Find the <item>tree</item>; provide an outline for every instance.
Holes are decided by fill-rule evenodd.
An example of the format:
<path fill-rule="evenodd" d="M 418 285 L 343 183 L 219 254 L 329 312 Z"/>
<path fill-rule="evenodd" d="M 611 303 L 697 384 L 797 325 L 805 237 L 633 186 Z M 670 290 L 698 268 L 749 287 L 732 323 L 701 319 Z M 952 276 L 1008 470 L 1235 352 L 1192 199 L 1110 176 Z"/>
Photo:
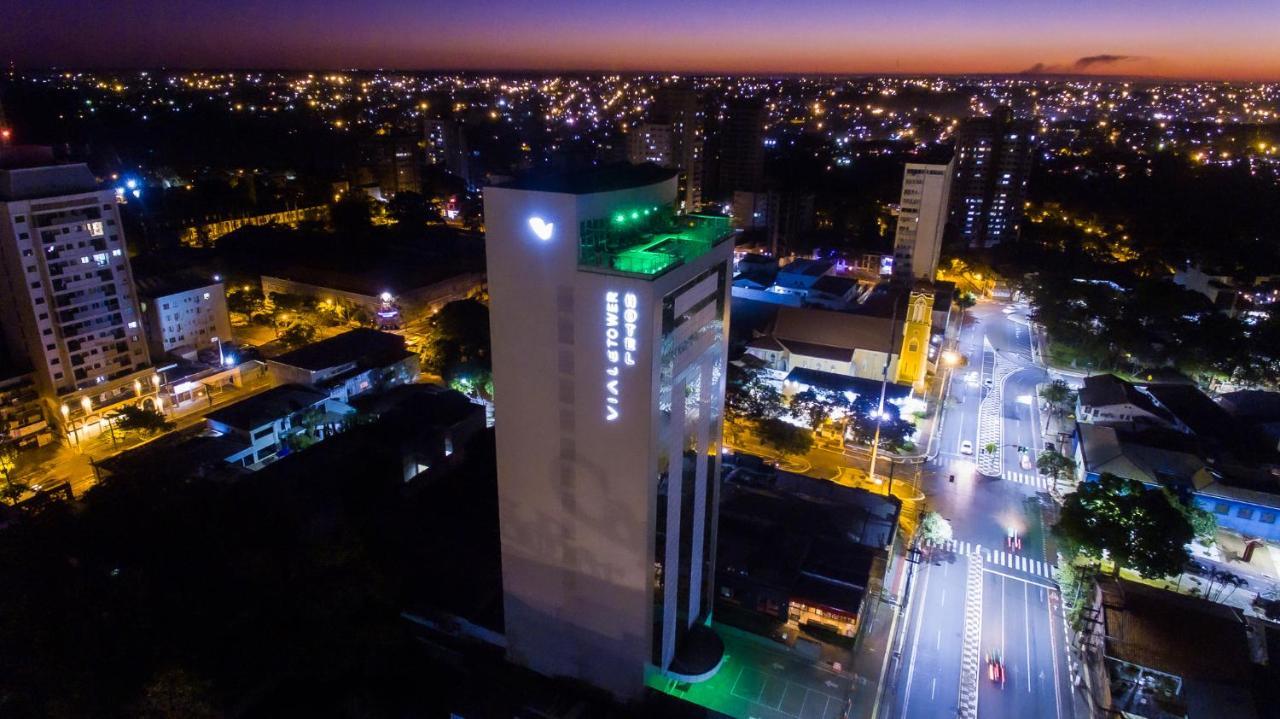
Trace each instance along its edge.
<path fill-rule="evenodd" d="M 460 377 L 470 377 L 488 373 L 491 368 L 491 356 L 489 326 L 489 310 L 484 304 L 472 299 L 449 302 L 428 320 L 427 337 L 423 359 L 423 366 L 426 371 L 439 375 L 447 381 Z"/>
<path fill-rule="evenodd" d="M 952 539 L 953 532 L 951 523 L 935 511 L 929 511 L 924 514 L 921 520 L 919 531 L 921 540 L 932 545 L 940 545 Z"/>
<path fill-rule="evenodd" d="M 1041 388 L 1041 397 L 1055 413 L 1063 412 L 1075 403 L 1075 394 L 1070 385 L 1061 380 L 1054 380 Z"/>
<path fill-rule="evenodd" d="M 1046 451 L 1041 452 L 1037 458 L 1036 463 L 1039 474 L 1053 479 L 1059 482 L 1069 482 L 1074 478 L 1077 470 L 1077 464 L 1073 458 L 1064 455 L 1056 451 Z"/>
<path fill-rule="evenodd" d="M 388 214 L 406 231 L 420 231 L 428 222 L 439 221 L 440 217 L 438 212 L 432 207 L 420 193 L 409 191 L 401 191 L 396 193 L 388 204 Z"/>
<path fill-rule="evenodd" d="M 813 432 L 776 418 L 760 421 L 757 426 L 758 437 L 763 444 L 772 448 L 784 457 L 807 454 L 813 447 Z"/>
<path fill-rule="evenodd" d="M 372 226 L 373 211 L 371 198 L 366 194 L 360 191 L 347 192 L 340 200 L 330 205 L 330 223 L 333 230 L 337 234 L 349 237 L 358 237 L 366 235 Z"/>
<path fill-rule="evenodd" d="M 1175 495 L 1172 501 L 1181 509 L 1192 527 L 1196 541 L 1206 546 L 1210 546 L 1216 542 L 1218 525 L 1215 515 L 1211 512 L 1195 505 L 1193 500 L 1189 497 L 1184 499 Z"/>
<path fill-rule="evenodd" d="M 790 403 L 790 415 L 804 422 L 816 433 L 829 419 L 836 407 L 836 403 L 831 399 L 828 393 L 820 393 L 812 389 L 808 389 L 792 396 Z"/>
<path fill-rule="evenodd" d="M 173 429 L 175 426 L 173 422 L 166 420 L 163 414 L 155 410 L 139 406 L 125 406 L 111 413 L 109 420 L 119 429 L 126 432 L 138 432 L 139 434 L 150 435 Z"/>
<path fill-rule="evenodd" d="M 279 336 L 279 340 L 283 345 L 293 348 L 299 347 L 310 343 L 314 341 L 316 334 L 316 328 L 308 324 L 298 323 L 294 323 L 281 332 Z"/>
<path fill-rule="evenodd" d="M 765 380 L 761 368 L 731 364 L 728 371 L 726 386 L 726 413 L 732 422 L 756 423 L 768 419 L 779 417 L 782 412 L 782 397 L 776 388 Z"/>
<path fill-rule="evenodd" d="M 260 310 L 264 299 L 261 289 L 256 286 L 245 286 L 249 289 L 241 288 L 232 290 L 227 293 L 226 300 L 228 311 L 241 314 L 250 315 Z"/>
<path fill-rule="evenodd" d="M 1136 481 L 1104 473 L 1097 481 L 1083 483 L 1065 497 L 1058 521 L 1051 531 L 1061 542 L 1067 556 L 1084 556 L 1098 561 L 1106 553 L 1115 564 L 1115 571 L 1127 567 L 1146 577 L 1157 578 L 1180 574 L 1190 558 L 1186 545 L 1194 539 L 1194 530 L 1183 511 L 1163 488 L 1150 488 Z"/>
<path fill-rule="evenodd" d="M 4 441 L 0 443 L 0 472 L 3 476 L 4 484 L 0 489 L 0 498 L 12 505 L 16 504 L 29 489 L 29 484 L 15 477 L 13 472 L 16 470 L 19 453 L 18 449 L 12 442 Z"/>
<path fill-rule="evenodd" d="M 954 302 L 957 307 L 962 310 L 973 307 L 976 303 L 976 298 L 974 294 L 970 292 L 963 292 L 956 295 Z"/>

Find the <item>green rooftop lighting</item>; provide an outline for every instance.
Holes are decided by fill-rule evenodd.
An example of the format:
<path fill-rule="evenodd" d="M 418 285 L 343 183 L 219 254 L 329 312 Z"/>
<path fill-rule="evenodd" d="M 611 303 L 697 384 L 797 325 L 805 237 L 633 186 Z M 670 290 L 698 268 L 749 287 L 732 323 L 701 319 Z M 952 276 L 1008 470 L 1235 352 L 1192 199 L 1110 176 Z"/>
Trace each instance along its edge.
<path fill-rule="evenodd" d="M 638 211 L 632 211 L 631 216 L 632 219 L 638 219 L 639 215 Z"/>

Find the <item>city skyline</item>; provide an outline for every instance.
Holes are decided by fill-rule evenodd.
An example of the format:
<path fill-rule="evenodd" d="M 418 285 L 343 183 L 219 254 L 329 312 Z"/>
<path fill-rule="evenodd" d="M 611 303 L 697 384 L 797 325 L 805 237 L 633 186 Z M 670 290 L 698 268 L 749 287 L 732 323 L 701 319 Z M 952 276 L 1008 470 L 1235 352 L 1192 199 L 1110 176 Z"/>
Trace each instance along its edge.
<path fill-rule="evenodd" d="M 138 0 L 123 12 L 76 0 L 19 8 L 0 34 L 6 62 L 24 66 L 97 67 L 270 67 L 628 71 L 757 74 L 1055 74 L 1245 80 L 1280 80 L 1280 51 L 1270 39 L 1268 30 L 1280 24 L 1280 7 L 1258 0 L 1245 0 L 1210 9 L 1182 0 L 1154 9 L 1137 3 L 1059 7 L 1045 0 L 1027 3 L 989 2 L 978 8 L 949 0 L 932 0 L 903 7 L 879 0 L 850 7 L 818 0 L 782 6 L 751 2 L 730 13 L 708 3 L 659 3 L 607 9 L 577 1 L 548 8 L 525 7 L 510 0 L 456 7 L 402 7 L 388 1 L 372 2 L 353 14 L 345 4 L 316 0 L 268 5 L 249 0 L 170 6 Z M 117 39 L 112 44 L 87 44 L 67 27 L 92 27 Z"/>

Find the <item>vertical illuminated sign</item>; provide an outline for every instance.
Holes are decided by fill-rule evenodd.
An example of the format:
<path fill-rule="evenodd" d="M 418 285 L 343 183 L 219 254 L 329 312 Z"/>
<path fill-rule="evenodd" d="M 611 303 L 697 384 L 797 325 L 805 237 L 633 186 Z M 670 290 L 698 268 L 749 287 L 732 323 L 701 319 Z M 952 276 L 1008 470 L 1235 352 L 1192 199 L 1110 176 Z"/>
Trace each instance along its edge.
<path fill-rule="evenodd" d="M 635 366 L 638 343 L 638 298 L 634 292 L 620 293 L 616 291 L 607 291 L 604 304 L 606 365 L 605 372 L 605 421 L 616 421 L 620 415 L 620 383 L 621 367 Z"/>

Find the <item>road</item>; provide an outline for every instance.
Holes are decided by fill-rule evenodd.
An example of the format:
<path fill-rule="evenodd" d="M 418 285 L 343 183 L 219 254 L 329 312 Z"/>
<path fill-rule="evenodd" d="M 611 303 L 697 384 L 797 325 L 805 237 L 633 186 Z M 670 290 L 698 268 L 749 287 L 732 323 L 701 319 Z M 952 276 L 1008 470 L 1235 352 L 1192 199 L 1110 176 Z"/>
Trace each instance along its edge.
<path fill-rule="evenodd" d="M 926 548 L 914 574 L 897 665 L 889 681 L 883 717 L 1027 719 L 1067 719 L 1076 716 L 1067 668 L 1057 586 L 1053 579 L 1052 543 L 1047 540 L 1042 514 L 1049 499 L 1049 482 L 1038 475 L 1032 462 L 1042 447 L 1035 387 L 1048 376 L 1033 360 L 1032 336 L 1021 309 L 1006 315 L 1005 304 L 986 299 L 966 313 L 956 347 L 967 362 L 954 370 L 947 389 L 937 440 L 938 455 L 925 464 L 921 482 L 927 505 L 952 521 L 954 540 L 943 546 Z M 1007 674 L 1003 685 L 988 679 L 985 657 L 994 651 L 1003 658 Z M 1009 545 L 1010 531 L 1020 538 L 1021 546 Z M 964 441 L 973 449 L 961 452 Z"/>
<path fill-rule="evenodd" d="M 74 497 L 79 497 L 96 483 L 92 464 L 138 446 L 151 439 L 117 431 L 114 441 L 110 433 L 103 433 L 82 441 L 77 433 L 69 443 L 59 442 L 32 452 L 31 457 L 20 469 L 23 480 L 31 484 L 39 484 L 47 487 L 62 481 L 69 482 Z M 178 409 L 176 416 L 169 410 L 168 418 L 175 423 L 174 431 L 183 430 L 203 422 L 206 415 L 215 410 L 275 387 L 275 381 L 265 372 L 247 379 L 243 387 L 225 390 L 214 395 L 211 403 L 202 400 Z"/>

